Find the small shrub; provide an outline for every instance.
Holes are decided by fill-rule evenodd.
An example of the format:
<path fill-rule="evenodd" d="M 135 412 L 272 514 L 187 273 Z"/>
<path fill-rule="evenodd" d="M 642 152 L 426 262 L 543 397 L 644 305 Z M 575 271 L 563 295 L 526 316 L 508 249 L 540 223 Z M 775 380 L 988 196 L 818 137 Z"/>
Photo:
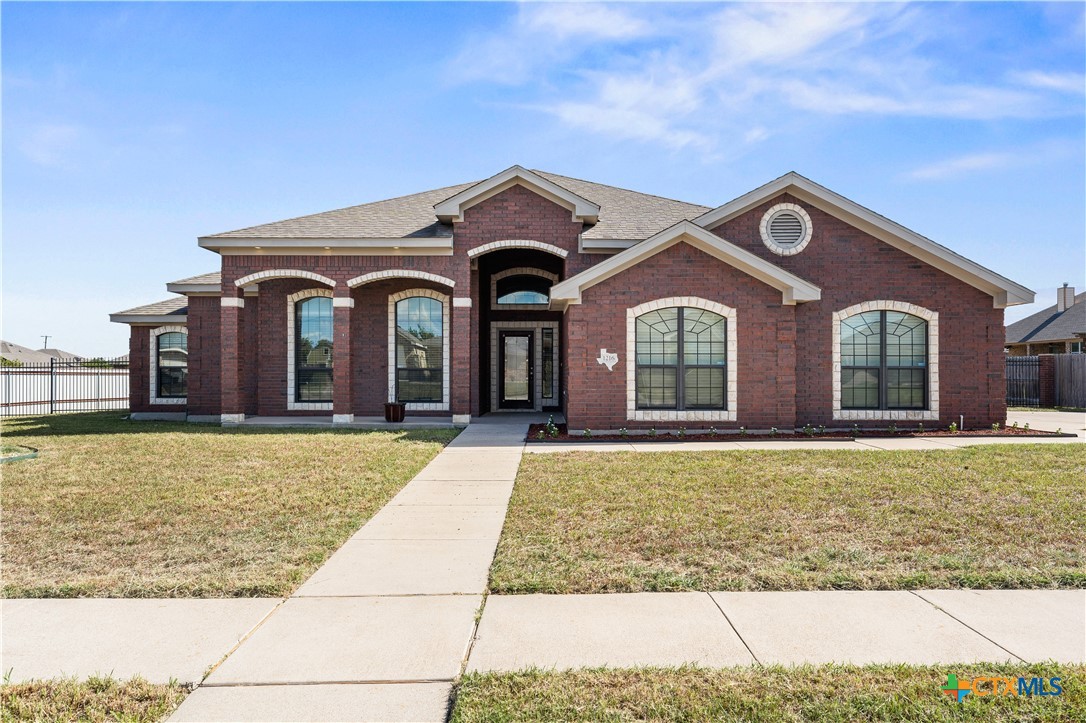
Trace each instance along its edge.
<path fill-rule="evenodd" d="M 853 436 L 858 436 L 861 430 L 858 424 L 854 423 L 852 426 L 851 433 L 852 431 Z"/>
<path fill-rule="evenodd" d="M 591 437 L 592 435 L 591 429 L 587 428 L 586 427 L 583 431 L 583 436 L 586 437 Z"/>
<path fill-rule="evenodd" d="M 992 424 L 992 431 L 996 432 L 1000 431 L 1001 425 L 997 422 Z"/>
<path fill-rule="evenodd" d="M 814 437 L 814 429 L 811 424 L 807 423 L 802 429 L 803 433 L 809 437 Z"/>
<path fill-rule="evenodd" d="M 648 436 L 650 437 L 654 437 L 657 435 L 657 431 L 655 427 L 652 427 L 648 432 Z"/>
<path fill-rule="evenodd" d="M 1028 422 L 1024 424 L 1024 431 L 1027 431 L 1027 433 L 1030 429 L 1030 425 Z"/>
<path fill-rule="evenodd" d="M 745 437 L 749 435 L 745 426 L 741 426 L 739 430 L 739 433 L 740 437 Z"/>
<path fill-rule="evenodd" d="M 958 426 L 956 422 L 953 422 L 949 425 L 948 430 L 952 433 L 957 433 L 958 431 Z"/>
<path fill-rule="evenodd" d="M 918 425 L 918 433 L 923 434 L 925 430 L 922 422 L 921 421 Z"/>
<path fill-rule="evenodd" d="M 624 438 L 628 437 L 628 432 L 627 428 L 623 427 L 619 431 L 620 436 Z"/>
<path fill-rule="evenodd" d="M 686 428 L 681 426 L 678 430 L 677 435 L 678 437 L 683 438 L 686 436 Z"/>
<path fill-rule="evenodd" d="M 1017 430 L 1018 428 L 1018 424 L 1016 420 L 1012 425 L 1012 429 Z"/>
<path fill-rule="evenodd" d="M 824 435 L 826 431 L 826 429 L 825 425 L 819 425 L 818 430 L 818 434 L 820 435 Z"/>
<path fill-rule="evenodd" d="M 539 430 L 537 433 L 537 438 L 541 440 L 542 440 L 546 438 L 546 434 L 544 430 Z"/>
<path fill-rule="evenodd" d="M 715 427 L 716 426 L 711 426 L 709 430 L 709 435 L 715 437 L 718 433 L 718 432 Z"/>
<path fill-rule="evenodd" d="M 891 422 L 888 428 L 889 433 L 894 434 L 896 434 L 898 430 L 896 423 Z"/>
<path fill-rule="evenodd" d="M 769 432 L 770 436 L 773 437 L 777 436 L 778 430 L 776 427 L 771 427 L 770 431 Z"/>

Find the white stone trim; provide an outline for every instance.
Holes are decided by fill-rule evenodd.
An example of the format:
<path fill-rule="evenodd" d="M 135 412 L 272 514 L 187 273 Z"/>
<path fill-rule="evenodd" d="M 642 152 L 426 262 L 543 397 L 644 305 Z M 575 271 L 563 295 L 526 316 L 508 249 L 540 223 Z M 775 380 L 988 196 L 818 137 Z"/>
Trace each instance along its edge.
<path fill-rule="evenodd" d="M 333 297 L 332 304 L 333 308 L 346 308 L 351 309 L 355 307 L 355 300 L 350 297 Z"/>
<path fill-rule="evenodd" d="M 155 328 L 150 330 L 150 386 L 149 403 L 153 405 L 187 405 L 187 397 L 172 397 L 166 398 L 158 396 L 157 381 L 158 336 L 167 333 L 182 333 L 188 336 L 187 326 L 169 325 Z"/>
<path fill-rule="evenodd" d="M 333 424 L 350 424 L 354 422 L 354 413 L 350 414 L 333 414 L 333 419 L 332 417 Z"/>
<path fill-rule="evenodd" d="M 225 426 L 241 424 L 245 419 L 245 413 L 237 413 L 235 414 L 222 414 L 220 417 L 220 423 Z"/>
<path fill-rule="evenodd" d="M 469 297 L 453 297 L 453 308 L 472 308 L 472 299 Z"/>
<path fill-rule="evenodd" d="M 367 273 L 353 278 L 346 283 L 352 288 L 379 281 L 396 278 L 406 278 L 429 281 L 447 286 L 451 288 L 455 287 L 455 281 L 449 278 L 435 274 L 411 269 L 391 269 Z"/>
<path fill-rule="evenodd" d="M 782 296 L 782 304 L 788 305 L 821 299 L 821 289 L 813 284 L 726 240 L 685 219 L 659 232 L 643 242 L 625 250 L 555 285 L 551 291 L 551 308 L 563 309 L 569 305 L 581 303 L 582 292 L 679 243 L 685 243 L 779 290 Z"/>
<path fill-rule="evenodd" d="M 554 273 L 532 267 L 516 267 L 497 272 L 491 276 L 490 293 L 490 308 L 497 311 L 506 310 L 547 310 L 547 304 L 511 304 L 501 305 L 497 304 L 497 281 L 512 276 L 525 275 L 541 277 L 549 280 L 552 286 L 558 282 L 559 276 Z"/>
<path fill-rule="evenodd" d="M 810 243 L 813 233 L 813 223 L 808 213 L 801 206 L 791 203 L 781 203 L 775 205 L 766 211 L 760 222 L 760 232 L 763 243 L 771 252 L 781 256 L 791 256 L 799 253 Z M 780 246 L 771 236 L 769 226 L 773 217 L 784 211 L 792 212 L 799 218 L 804 227 L 804 234 L 799 243 L 791 247 Z"/>
<path fill-rule="evenodd" d="M 599 205 L 519 165 L 515 165 L 444 200 L 434 206 L 435 214 L 442 222 L 462 222 L 464 212 L 469 208 L 515 185 L 521 185 L 541 196 L 570 210 L 572 220 L 594 223 L 598 220 L 600 209 Z"/>
<path fill-rule="evenodd" d="M 547 400 L 552 407 L 560 406 L 560 375 L 559 371 L 560 349 L 560 333 L 558 321 L 492 321 L 490 332 L 491 362 L 490 366 L 491 388 L 491 405 L 493 411 L 514 412 L 537 412 L 542 411 L 544 404 L 542 384 L 542 329 L 549 328 L 554 329 L 554 346 L 552 350 L 552 363 L 555 371 L 553 397 Z M 534 330 L 533 339 L 533 361 L 535 372 L 532 409 L 501 409 L 499 405 L 499 375 L 500 371 L 499 356 L 499 331 Z"/>
<path fill-rule="evenodd" d="M 396 305 L 398 301 L 412 297 L 426 297 L 440 300 L 442 305 L 443 381 L 441 403 L 425 402 L 413 402 L 405 404 L 405 409 L 411 411 L 448 411 L 450 406 L 450 364 L 451 360 L 450 345 L 450 296 L 430 289 L 415 288 L 391 294 L 388 303 L 388 387 L 387 400 L 394 400 L 396 387 Z"/>
<path fill-rule="evenodd" d="M 568 251 L 552 244 L 532 240 L 514 239 L 507 239 L 488 243 L 468 250 L 467 254 L 470 259 L 493 251 L 513 248 L 538 250 L 546 252 L 564 259 L 568 257 Z"/>
<path fill-rule="evenodd" d="M 939 372 L 938 313 L 910 303 L 890 300 L 873 300 L 854 305 L 832 313 L 832 419 L 837 420 L 863 420 L 924 421 L 939 419 Z M 854 315 L 865 312 L 883 310 L 907 313 L 924 319 L 928 326 L 928 410 L 842 410 L 841 405 L 842 392 L 841 385 L 841 322 Z"/>
<path fill-rule="evenodd" d="M 314 297 L 324 297 L 333 298 L 333 306 L 336 302 L 330 289 L 309 289 L 289 295 L 287 301 L 287 409 L 291 411 L 331 411 L 333 407 L 333 402 L 298 402 L 295 398 L 295 319 L 295 306 L 298 301 Z M 349 370 L 341 370 L 341 373 L 350 373 Z M 337 371 L 333 367 L 333 376 Z"/>
<path fill-rule="evenodd" d="M 223 307 L 244 308 L 245 305 L 243 297 L 220 297 L 220 306 Z"/>
<path fill-rule="evenodd" d="M 310 271 L 291 269 L 274 269 L 261 271 L 239 278 L 234 282 L 237 287 L 241 287 L 262 281 L 278 279 L 295 278 L 312 280 L 333 287 L 337 284 L 333 279 Z"/>
<path fill-rule="evenodd" d="M 634 421 L 696 421 L 701 422 L 724 421 L 736 421 L 738 409 L 737 370 L 738 342 L 736 309 L 723 304 L 698 297 L 684 296 L 664 298 L 644 303 L 627 309 L 627 341 L 625 362 L 627 371 L 627 419 Z M 727 367 L 727 410 L 639 410 L 636 406 L 636 318 L 646 313 L 669 307 L 687 307 L 705 310 L 721 315 L 726 319 L 727 329 L 726 353 Z"/>

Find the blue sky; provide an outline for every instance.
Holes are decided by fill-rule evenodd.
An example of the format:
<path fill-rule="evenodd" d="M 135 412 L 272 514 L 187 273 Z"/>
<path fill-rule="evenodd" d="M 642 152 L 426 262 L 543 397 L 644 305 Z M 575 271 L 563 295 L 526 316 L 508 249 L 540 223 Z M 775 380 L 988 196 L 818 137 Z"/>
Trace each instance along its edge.
<path fill-rule="evenodd" d="M 218 257 L 195 246 L 197 236 L 486 177 L 516 164 L 716 206 L 793 169 L 1037 291 L 1044 306 L 1062 281 L 1086 288 L 1086 133 L 1084 4 L 1072 3 L 787 5 L 669 4 L 5 4 L 2 12 L 3 146 L 3 337 L 37 349 L 41 334 L 52 334 L 51 345 L 86 354 L 126 353 L 128 328 L 107 322 L 107 313 L 168 297 L 164 282 L 218 268 Z M 1012 321 L 1030 310 L 1018 306 L 1007 313 Z"/>

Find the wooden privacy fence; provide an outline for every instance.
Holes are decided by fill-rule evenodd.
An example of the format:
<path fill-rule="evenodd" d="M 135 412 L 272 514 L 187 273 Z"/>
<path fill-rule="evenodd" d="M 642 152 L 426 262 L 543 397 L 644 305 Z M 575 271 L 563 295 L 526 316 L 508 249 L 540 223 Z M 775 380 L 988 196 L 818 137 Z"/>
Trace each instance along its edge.
<path fill-rule="evenodd" d="M 1054 376 L 1055 388 L 1054 398 L 1056 406 L 1086 408 L 1086 354 L 1062 354 L 1054 355 L 1055 365 L 1055 372 Z"/>
<path fill-rule="evenodd" d="M 129 405 L 129 368 L 128 359 L 71 361 L 54 359 L 48 364 L 25 364 L 0 368 L 0 416 L 34 415 L 51 413 L 127 409 Z"/>

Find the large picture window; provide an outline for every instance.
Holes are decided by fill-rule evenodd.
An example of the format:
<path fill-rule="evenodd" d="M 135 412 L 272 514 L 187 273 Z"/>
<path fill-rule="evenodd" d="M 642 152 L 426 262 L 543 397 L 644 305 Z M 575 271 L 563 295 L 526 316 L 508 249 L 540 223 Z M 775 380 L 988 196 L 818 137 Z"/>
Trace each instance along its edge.
<path fill-rule="evenodd" d="M 294 309 L 294 393 L 296 402 L 331 402 L 333 394 L 333 312 L 332 299 L 328 296 L 313 296 L 296 302 Z"/>
<path fill-rule="evenodd" d="M 179 399 L 187 397 L 187 333 L 174 331 L 156 335 L 156 396 L 163 399 Z"/>
<path fill-rule="evenodd" d="M 727 410 L 727 325 L 725 317 L 707 310 L 688 307 L 670 307 L 651 311 L 637 317 L 635 327 L 636 349 L 636 405 L 638 409 L 687 410 Z"/>
<path fill-rule="evenodd" d="M 444 333 L 443 304 L 441 300 L 429 297 L 413 296 L 395 302 L 395 389 L 397 401 L 405 403 L 442 403 L 444 391 Z"/>
<path fill-rule="evenodd" d="M 922 318 L 901 311 L 878 310 L 858 313 L 840 321 L 841 388 L 841 408 L 847 410 L 922 410 L 927 408 L 928 370 L 928 323 Z"/>

